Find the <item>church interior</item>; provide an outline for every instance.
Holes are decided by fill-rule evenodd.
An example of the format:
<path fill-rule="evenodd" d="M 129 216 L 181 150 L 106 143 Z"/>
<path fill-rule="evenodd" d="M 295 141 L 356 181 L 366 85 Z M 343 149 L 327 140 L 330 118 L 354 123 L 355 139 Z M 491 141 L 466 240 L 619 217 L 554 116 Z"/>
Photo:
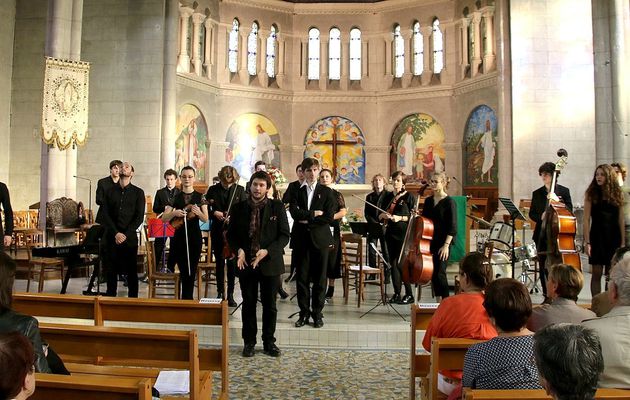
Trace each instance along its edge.
<path fill-rule="evenodd" d="M 417 192 L 438 173 L 448 176 L 448 195 L 463 199 L 464 209 L 458 221 L 459 259 L 449 259 L 448 280 L 454 285 L 462 255 L 493 242 L 496 277 L 516 277 L 528 287 L 533 305 L 545 300 L 536 271 L 536 248 L 527 249 L 535 224 L 528 216 L 533 192 L 542 185 L 538 168 L 545 162 L 561 164 L 558 182 L 571 191 L 575 224 L 574 250 L 585 279 L 578 302 L 591 304 L 591 272 L 583 227 L 585 194 L 599 164 L 630 163 L 630 45 L 630 3 L 619 0 L 5 0 L 0 5 L 0 108 L 0 179 L 9 189 L 15 228 L 9 254 L 28 267 L 27 279 L 17 276 L 15 292 L 29 292 L 32 268 L 39 268 L 39 292 L 52 295 L 67 287 L 68 298 L 80 297 L 90 278 L 74 274 L 69 284 L 59 281 L 53 256 L 37 267 L 30 254 L 31 244 L 49 247 L 73 245 L 86 236 L 75 215 L 71 224 L 47 205 L 72 200 L 86 210 L 83 222 L 92 223 L 97 211 L 96 182 L 109 174 L 110 159 L 133 164 L 133 183 L 147 194 L 145 223 L 156 216 L 150 212 L 154 193 L 164 186 L 163 171 L 191 166 L 195 169 L 195 190 L 205 193 L 222 167 L 232 165 L 246 186 L 257 161 L 264 160 L 279 191 L 285 192 L 303 158 L 314 158 L 333 175 L 333 188 L 343 195 L 347 209 L 341 233 L 349 233 L 364 221 L 365 199 L 376 173 L 388 178 L 397 170 L 405 173 L 407 190 Z M 419 361 L 426 324 L 421 323 L 423 312 L 432 315 L 437 305 L 429 285 L 417 291 L 415 306 L 380 305 L 379 285 L 367 285 L 364 295 L 351 292 L 345 300 L 340 279 L 338 292 L 326 304 L 324 329 L 295 329 L 296 289 L 294 282 L 282 283 L 291 298 L 278 300 L 277 342 L 283 352 L 279 362 L 259 355 L 250 360 L 241 357 L 241 312 L 212 301 L 210 305 L 219 317 L 211 323 L 123 318 L 105 327 L 161 329 L 195 329 L 200 361 L 190 372 L 190 398 L 290 398 L 438 398 L 429 366 Z M 52 339 L 54 323 L 87 323 L 64 312 L 41 312 L 27 295 L 15 302 L 40 320 Z M 205 270 L 198 275 L 194 299 L 216 297 L 217 287 Z M 313 366 L 291 382 L 275 383 L 265 371 L 274 369 L 288 381 L 305 357 L 313 359 Z M 140 277 L 156 258 L 147 254 L 143 229 L 138 228 Z M 224 347 L 212 369 L 204 363 L 203 348 Z M 513 220 L 504 199 L 510 199 L 525 218 Z M 140 283 L 140 297 L 152 297 L 151 280 Z M 201 265 L 214 264 L 208 244 L 204 244 Z M 193 381 L 200 368 L 214 370 L 209 379 Z M 357 376 L 365 377 L 365 387 L 350 389 Z M 291 252 L 287 245 L 284 258 L 288 278 Z M 170 368 L 188 369 L 187 364 L 167 361 Z M 388 384 L 377 371 L 381 368 L 393 377 Z M 367 260 L 368 246 L 362 238 L 361 247 Z M 120 282 L 119 297 L 128 293 Z M 60 342 L 58 352 L 71 351 Z"/>

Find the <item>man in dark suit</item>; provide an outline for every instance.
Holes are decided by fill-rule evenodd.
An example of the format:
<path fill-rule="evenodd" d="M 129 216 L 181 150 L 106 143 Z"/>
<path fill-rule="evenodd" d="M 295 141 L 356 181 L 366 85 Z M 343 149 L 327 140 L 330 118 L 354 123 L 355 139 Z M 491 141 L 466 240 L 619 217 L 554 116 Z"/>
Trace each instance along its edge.
<path fill-rule="evenodd" d="M 166 206 L 173 206 L 173 204 L 175 197 L 180 191 L 176 186 L 177 178 L 177 172 L 172 169 L 165 170 L 164 177 L 166 186 L 158 190 L 155 195 L 155 199 L 153 203 L 153 212 L 158 215 L 164 213 Z M 166 240 L 166 238 L 160 237 L 156 237 L 154 243 L 154 249 L 157 260 L 157 266 L 162 265 L 162 267 L 166 264 L 164 258 L 164 251 Z M 175 261 L 169 256 L 168 265 L 168 269 L 173 273 Z"/>
<path fill-rule="evenodd" d="M 281 201 L 288 206 L 291 202 L 291 199 L 297 196 L 297 194 L 304 181 L 304 175 L 302 169 L 301 163 L 297 165 L 295 170 L 298 180 L 289 183 Z M 292 250 L 291 257 L 290 276 L 284 281 L 287 282 L 291 280 L 295 275 L 295 273 L 297 262 L 295 254 Z"/>
<path fill-rule="evenodd" d="M 532 193 L 532 199 L 529 212 L 529 216 L 536 224 L 532 238 L 536 245 L 538 254 L 538 262 L 540 274 L 540 278 L 545 302 L 549 302 L 546 287 L 546 278 L 547 274 L 546 267 L 546 255 L 539 253 L 547 251 L 547 236 L 543 224 L 548 203 L 548 198 L 553 196 L 549 196 L 553 175 L 555 168 L 555 164 L 551 162 L 545 162 L 539 168 L 539 175 L 542 179 L 543 185 Z M 569 211 L 573 210 L 570 192 L 568 188 L 556 183 L 554 192 L 557 200 L 563 202 Z M 559 177 L 559 172 L 557 178 Z"/>
<path fill-rule="evenodd" d="M 13 215 L 8 188 L 5 184 L 0 182 L 0 203 L 4 212 L 5 225 L 4 228 L 0 219 L 0 236 L 2 236 L 2 242 L 0 242 L 0 252 L 6 247 L 7 248 L 11 245 L 13 229 L 14 229 Z"/>
<path fill-rule="evenodd" d="M 335 206 L 336 202 L 331 188 L 318 184 L 320 168 L 318 160 L 313 158 L 306 158 L 302 163 L 302 169 L 305 179 L 296 196 L 290 200 L 290 213 L 294 220 L 293 231 L 291 237 L 291 247 L 296 254 L 297 266 L 297 292 L 300 315 L 295 327 L 301 327 L 308 323 L 309 317 L 313 317 L 314 327 L 318 328 L 323 326 L 322 312 L 325 301 L 326 278 L 328 254 L 333 241 L 330 225 L 333 221 Z M 310 282 L 313 282 L 311 296 Z"/>
<path fill-rule="evenodd" d="M 232 216 L 229 224 L 227 238 L 232 250 L 237 256 L 237 265 L 243 301 L 242 306 L 242 337 L 244 342 L 243 357 L 254 356 L 257 332 L 256 306 L 260 284 L 262 308 L 262 338 L 265 354 L 274 357 L 280 356 L 280 351 L 276 344 L 275 332 L 277 316 L 276 299 L 278 291 L 281 286 L 281 275 L 284 271 L 283 250 L 289 240 L 289 228 L 285 208 L 280 201 L 267 198 L 267 192 L 271 185 L 271 179 L 265 171 L 257 171 L 251 176 L 247 200 L 234 205 Z"/>
<path fill-rule="evenodd" d="M 376 251 L 372 248 L 371 244 L 377 245 L 380 240 L 381 246 L 381 253 L 387 261 L 389 258 L 384 236 L 383 224 L 379 217 L 380 211 L 373 206 L 383 209 L 387 206 L 382 203 L 387 192 L 384 190 L 385 184 L 385 180 L 384 176 L 380 174 L 376 174 L 372 179 L 372 183 L 373 191 L 366 196 L 366 202 L 364 208 L 364 214 L 368 224 L 368 232 L 367 236 L 368 250 L 368 265 L 373 268 L 377 267 Z M 389 284 L 391 271 L 385 267 L 385 282 Z"/>
<path fill-rule="evenodd" d="M 104 202 L 106 193 L 119 182 L 120 177 L 120 173 L 123 165 L 122 161 L 118 160 L 112 160 L 109 165 L 110 171 L 110 175 L 101 179 L 97 181 L 96 196 L 96 204 L 99 205 L 99 210 L 97 214 L 97 221 L 99 218 L 99 214 L 101 213 L 101 209 Z"/>

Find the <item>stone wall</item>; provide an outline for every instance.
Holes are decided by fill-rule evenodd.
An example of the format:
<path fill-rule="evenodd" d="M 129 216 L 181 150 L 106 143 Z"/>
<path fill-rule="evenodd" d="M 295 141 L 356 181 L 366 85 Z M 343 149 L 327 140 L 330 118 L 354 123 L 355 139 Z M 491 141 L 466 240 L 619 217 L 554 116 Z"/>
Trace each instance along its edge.
<path fill-rule="evenodd" d="M 8 183 L 9 173 L 10 121 L 11 101 L 11 86 L 13 55 L 13 40 L 15 17 L 15 0 L 6 0 L 0 8 L 0 52 L 3 56 L 0 60 L 0 181 Z"/>

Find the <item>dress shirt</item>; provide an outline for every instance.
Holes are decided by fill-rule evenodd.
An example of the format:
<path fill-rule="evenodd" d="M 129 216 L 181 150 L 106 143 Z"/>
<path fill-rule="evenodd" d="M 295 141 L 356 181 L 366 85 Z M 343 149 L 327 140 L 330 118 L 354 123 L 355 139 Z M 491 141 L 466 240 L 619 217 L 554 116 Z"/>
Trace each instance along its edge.
<path fill-rule="evenodd" d="M 308 209 L 310 210 L 314 193 L 317 183 L 317 182 L 314 183 L 309 185 L 305 180 L 302 186 L 306 186 L 307 197 L 307 201 Z"/>
<path fill-rule="evenodd" d="M 144 218 L 145 198 L 143 190 L 130 183 L 123 188 L 119 185 L 115 185 L 106 193 L 104 203 L 102 207 L 104 213 L 99 213 L 101 218 L 98 222 L 105 226 L 108 235 L 113 237 L 118 233 L 123 233 L 127 238 L 126 242 L 131 246 L 137 246 L 137 241 L 136 230 L 142 223 Z"/>

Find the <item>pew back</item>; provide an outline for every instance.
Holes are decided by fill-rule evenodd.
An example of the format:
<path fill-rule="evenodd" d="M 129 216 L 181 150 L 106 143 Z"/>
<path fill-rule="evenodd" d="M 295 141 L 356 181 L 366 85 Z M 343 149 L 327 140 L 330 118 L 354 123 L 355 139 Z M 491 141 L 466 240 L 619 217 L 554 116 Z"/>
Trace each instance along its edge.
<path fill-rule="evenodd" d="M 525 399 L 541 400 L 544 399 L 553 399 L 543 389 L 533 390 L 467 390 L 465 394 L 466 400 L 502 400 Z M 612 389 L 600 389 L 597 390 L 594 398 L 603 400 L 606 399 L 630 399 L 630 390 Z"/>
<path fill-rule="evenodd" d="M 122 400 L 151 400 L 151 385 L 148 379 L 121 378 L 101 377 L 96 376 L 92 377 L 82 377 L 62 375 L 42 374 L 36 373 L 36 389 L 30 399 L 35 400 L 107 400 L 111 399 Z"/>

